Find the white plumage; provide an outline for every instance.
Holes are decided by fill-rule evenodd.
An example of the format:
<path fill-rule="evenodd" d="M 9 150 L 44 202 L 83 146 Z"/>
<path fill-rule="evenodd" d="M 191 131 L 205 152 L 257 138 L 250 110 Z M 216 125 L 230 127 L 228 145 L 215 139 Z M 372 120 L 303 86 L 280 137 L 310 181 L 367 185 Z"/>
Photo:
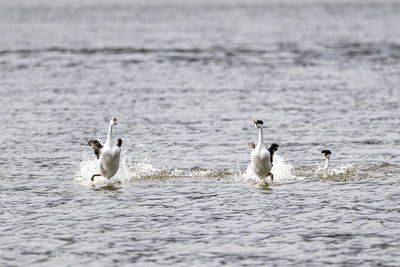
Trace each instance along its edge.
<path fill-rule="evenodd" d="M 116 145 L 113 142 L 113 126 L 117 125 L 117 121 L 114 115 L 114 118 L 110 122 L 106 143 L 102 146 L 99 141 L 95 140 L 89 140 L 88 143 L 94 150 L 94 152 L 98 159 L 98 167 L 101 174 L 94 174 L 91 178 L 92 182 L 95 176 L 102 176 L 108 179 L 112 178 L 117 172 L 119 168 L 119 164 L 120 156 L 121 151 L 122 139 L 117 139 Z"/>
<path fill-rule="evenodd" d="M 279 146 L 277 144 L 273 144 L 267 149 L 265 148 L 263 138 L 263 122 L 260 120 L 256 121 L 252 121 L 256 124 L 255 125 L 259 132 L 259 136 L 257 146 L 253 143 L 249 143 L 249 147 L 252 149 L 251 156 L 251 167 L 255 175 L 260 178 L 264 178 L 268 176 L 273 180 L 273 174 L 271 173 L 273 158 L 273 154 L 277 151 Z"/>

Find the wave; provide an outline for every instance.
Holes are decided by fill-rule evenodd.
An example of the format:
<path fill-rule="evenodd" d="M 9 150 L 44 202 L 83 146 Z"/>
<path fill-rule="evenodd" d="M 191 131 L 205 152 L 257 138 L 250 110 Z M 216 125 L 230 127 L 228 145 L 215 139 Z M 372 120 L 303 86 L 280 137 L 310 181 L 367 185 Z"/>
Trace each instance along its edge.
<path fill-rule="evenodd" d="M 400 44 L 393 42 L 350 42 L 341 41 L 334 43 L 321 43 L 316 47 L 303 46 L 296 43 L 279 43 L 262 48 L 248 47 L 239 46 L 235 47 L 214 46 L 208 47 L 172 47 L 168 48 L 162 47 L 142 47 L 120 46 L 98 47 L 85 47 L 77 48 L 60 46 L 31 49 L 8 49 L 0 50 L 0 56 L 13 54 L 26 56 L 31 55 L 53 53 L 71 55 L 82 55 L 84 56 L 96 54 L 107 55 L 153 55 L 160 59 L 167 59 L 173 61 L 194 61 L 211 60 L 236 59 L 240 62 L 249 58 L 258 59 L 260 63 L 267 63 L 275 57 L 275 55 L 279 55 L 274 64 L 279 63 L 282 59 L 282 54 L 288 55 L 288 59 L 293 59 L 295 63 L 315 63 L 321 60 L 326 60 L 330 61 L 337 58 L 350 59 L 363 59 L 375 61 L 380 60 L 387 60 L 398 61 L 400 58 Z M 141 60 L 131 59 L 126 62 L 137 63 Z"/>

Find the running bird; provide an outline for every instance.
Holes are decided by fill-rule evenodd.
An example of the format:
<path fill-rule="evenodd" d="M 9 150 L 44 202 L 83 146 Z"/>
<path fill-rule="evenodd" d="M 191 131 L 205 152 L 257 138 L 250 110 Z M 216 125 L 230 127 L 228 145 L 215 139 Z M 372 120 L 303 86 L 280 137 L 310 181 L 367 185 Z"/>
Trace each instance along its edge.
<path fill-rule="evenodd" d="M 268 149 L 265 148 L 263 138 L 263 121 L 258 120 L 254 122 L 255 126 L 259 131 L 259 136 L 257 146 L 253 143 L 249 142 L 248 144 L 251 150 L 252 150 L 251 155 L 251 167 L 253 171 L 259 178 L 263 178 L 269 176 L 270 176 L 272 182 L 274 175 L 270 172 L 273 165 L 273 157 L 274 153 L 278 150 L 278 145 L 274 143 L 270 145 Z"/>
<path fill-rule="evenodd" d="M 110 122 L 110 124 L 108 132 L 108 136 L 106 142 L 104 146 L 97 140 L 89 140 L 88 143 L 94 150 L 94 152 L 98 160 L 98 167 L 100 171 L 100 174 L 95 174 L 91 177 L 91 181 L 94 181 L 94 176 L 101 176 L 105 177 L 109 179 L 115 175 L 119 168 L 120 153 L 121 151 L 122 139 L 117 139 L 116 144 L 113 144 L 113 133 L 112 135 L 113 126 L 117 125 L 117 120 L 114 115 L 114 118 Z"/>
<path fill-rule="evenodd" d="M 324 168 L 326 168 L 324 169 L 328 168 L 330 159 L 330 155 L 332 154 L 330 150 L 322 150 L 321 152 L 322 156 L 326 159 L 325 162 Z"/>

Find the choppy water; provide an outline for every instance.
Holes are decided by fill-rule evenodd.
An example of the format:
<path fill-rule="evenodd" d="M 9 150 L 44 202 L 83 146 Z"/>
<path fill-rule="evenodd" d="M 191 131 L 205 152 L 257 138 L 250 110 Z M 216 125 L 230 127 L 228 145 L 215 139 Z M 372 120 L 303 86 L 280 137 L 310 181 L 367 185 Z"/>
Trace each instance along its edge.
<path fill-rule="evenodd" d="M 0 114 L 2 118 L 0 186 L 0 262 L 2 266 L 25 265 L 76 265 L 107 266 L 113 265 L 232 266 L 314 266 L 327 265 L 400 266 L 399 149 L 400 107 L 400 3 L 396 1 L 248 1 L 49 1 L 0 1 Z M 89 180 L 97 165 L 86 140 L 91 138 L 105 139 L 108 121 L 114 114 L 120 120 L 115 133 L 124 140 L 121 168 L 110 184 L 100 177 L 92 187 Z M 256 141 L 257 133 L 252 124 L 252 119 L 263 119 L 266 125 L 265 141 L 278 143 L 280 148 L 274 167 L 275 181 L 269 185 L 255 179 L 247 169 L 249 158 L 248 141 Z M 321 149 L 333 150 L 331 169 L 322 170 Z"/>

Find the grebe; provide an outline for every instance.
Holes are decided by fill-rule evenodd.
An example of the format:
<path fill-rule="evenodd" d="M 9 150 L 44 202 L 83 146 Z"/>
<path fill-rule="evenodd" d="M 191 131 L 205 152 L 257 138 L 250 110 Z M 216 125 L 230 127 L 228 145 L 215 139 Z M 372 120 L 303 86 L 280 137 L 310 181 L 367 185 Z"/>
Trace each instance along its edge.
<path fill-rule="evenodd" d="M 326 159 L 325 162 L 324 168 L 326 168 L 324 169 L 328 168 L 330 159 L 330 157 L 332 153 L 330 150 L 322 150 L 321 152 L 322 156 Z"/>
<path fill-rule="evenodd" d="M 112 135 L 113 126 L 117 125 L 117 120 L 114 115 L 114 118 L 110 122 L 108 133 L 108 136 L 106 142 L 103 147 L 99 141 L 95 140 L 89 140 L 88 143 L 94 150 L 95 155 L 97 156 L 98 162 L 98 167 L 100 171 L 100 174 L 95 174 L 91 177 L 91 181 L 94 181 L 94 176 L 102 176 L 108 179 L 112 178 L 115 175 L 119 168 L 120 153 L 121 151 L 122 139 L 117 139 L 116 144 L 113 144 L 113 133 Z"/>
<path fill-rule="evenodd" d="M 251 154 L 251 167 L 253 171 L 259 178 L 263 178 L 269 176 L 270 176 L 272 182 L 274 176 L 271 171 L 273 164 L 273 157 L 274 153 L 278 150 L 278 145 L 274 143 L 270 145 L 268 149 L 265 148 L 263 138 L 263 121 L 260 120 L 254 121 L 255 126 L 259 131 L 259 136 L 257 146 L 253 143 L 247 143 L 252 151 Z"/>

